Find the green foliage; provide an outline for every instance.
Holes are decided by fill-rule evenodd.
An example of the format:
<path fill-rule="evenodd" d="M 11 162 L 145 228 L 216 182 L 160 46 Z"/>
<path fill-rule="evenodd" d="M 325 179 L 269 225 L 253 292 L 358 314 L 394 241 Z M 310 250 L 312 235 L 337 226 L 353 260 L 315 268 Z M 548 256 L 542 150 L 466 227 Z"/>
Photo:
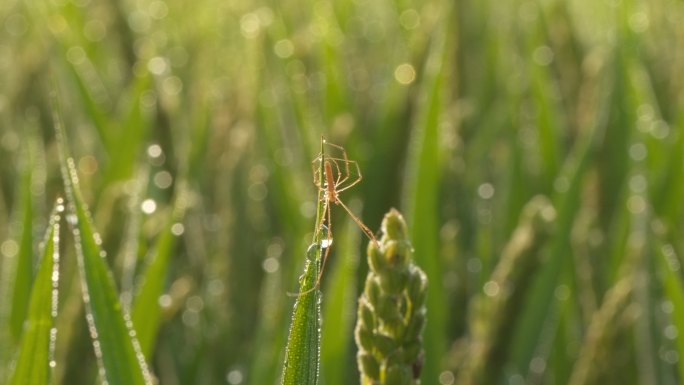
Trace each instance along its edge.
<path fill-rule="evenodd" d="M 88 327 L 91 335 L 102 381 L 113 384 L 152 384 L 151 377 L 128 314 L 123 314 L 112 274 L 103 257 L 107 256 L 100 247 L 101 239 L 94 229 L 89 211 L 83 200 L 79 187 L 79 180 L 73 159 L 68 152 L 62 120 L 56 101 L 53 105 L 53 116 L 60 154 L 60 167 L 66 195 L 67 205 L 66 218 L 72 233 L 77 258 Z"/>
<path fill-rule="evenodd" d="M 555 210 L 544 197 L 536 196 L 524 207 L 519 224 L 502 252 L 501 258 L 497 264 L 489 280 L 485 283 L 483 292 L 473 298 L 470 305 L 468 322 L 469 334 L 460 353 L 459 374 L 456 383 L 464 385 L 490 383 L 501 375 L 500 371 L 504 366 L 513 330 L 515 330 L 524 298 L 528 295 L 529 283 L 525 278 L 535 275 L 541 265 L 540 252 L 552 232 L 556 214 Z"/>
<path fill-rule="evenodd" d="M 278 384 L 282 379 L 293 301 L 307 319 L 300 335 L 312 360 L 296 360 L 323 385 L 354 385 L 359 379 L 353 333 L 356 303 L 369 268 L 362 256 L 368 242 L 340 205 L 330 204 L 333 242 L 319 289 L 293 299 L 303 267 L 310 288 L 318 278 L 317 256 L 307 256 L 321 192 L 312 182 L 311 167 L 322 134 L 357 161 L 364 179 L 338 195 L 369 228 L 376 229 L 391 206 L 405 213 L 416 262 L 430 281 L 421 379 L 424 384 L 454 384 L 468 376 L 473 340 L 483 339 L 505 348 L 486 354 L 489 376 L 478 383 L 609 384 L 680 384 L 684 377 L 683 242 L 684 210 L 684 83 L 682 58 L 684 6 L 675 0 L 634 1 L 542 0 L 503 2 L 470 0 L 206 1 L 195 4 L 171 0 L 0 1 L 0 383 L 22 380 L 10 373 L 30 373 L 58 384 L 91 384 L 102 369 L 110 382 L 157 381 L 161 384 Z M 518 231 L 525 228 L 525 206 L 536 196 L 543 196 L 557 213 L 543 244 L 521 259 L 511 257 Z M 66 199 L 59 239 L 59 288 L 56 317 L 48 316 L 45 248 L 38 247 L 51 218 L 50 207 L 59 196 Z M 58 144 L 48 99 L 54 83 L 59 90 L 67 139 Z M 486 290 L 501 282 L 504 265 L 516 290 L 506 302 L 487 301 Z M 45 357 L 45 329 L 57 330 L 53 369 Z M 72 161 L 60 161 L 60 146 L 68 142 Z M 26 364 L 27 346 L 34 346 L 37 358 Z M 63 185 L 78 177 L 78 193 Z"/>
<path fill-rule="evenodd" d="M 28 306 L 28 312 L 15 366 L 9 377 L 8 384 L 49 384 L 51 376 L 50 372 L 54 362 L 54 353 L 56 338 L 53 327 L 57 306 L 57 296 L 59 284 L 59 239 L 61 215 L 64 210 L 64 201 L 60 198 L 56 203 L 55 208 L 50 216 L 50 221 L 44 242 L 43 249 Z"/>
<path fill-rule="evenodd" d="M 176 206 L 170 214 L 162 233 L 158 238 L 144 270 L 140 275 L 138 289 L 136 293 L 131 311 L 131 317 L 136 335 L 140 344 L 140 349 L 145 357 L 149 359 L 160 326 L 161 310 L 159 299 L 163 294 L 167 274 L 177 238 L 173 233 L 175 227 L 184 214 L 185 198 L 181 193 L 176 202 Z"/>
<path fill-rule="evenodd" d="M 326 191 L 320 188 L 318 193 L 317 210 L 314 227 L 313 243 L 308 248 L 306 257 L 304 272 L 299 279 L 299 291 L 294 294 L 297 298 L 292 311 L 292 319 L 286 347 L 282 374 L 281 385 L 317 385 L 319 381 L 321 326 L 321 311 L 320 274 L 330 250 L 332 239 L 328 230 L 331 225 L 328 221 L 329 202 L 325 198 Z M 321 141 L 320 164 L 313 172 L 317 174 L 317 180 L 324 181 L 324 167 L 327 158 L 324 148 L 324 140 L 322 136 Z"/>
<path fill-rule="evenodd" d="M 281 384 L 286 385 L 304 384 L 309 385 L 315 385 L 319 383 L 320 339 L 320 291 L 314 286 L 317 282 L 318 270 L 317 266 L 320 262 L 320 251 L 321 247 L 317 244 L 312 244 L 307 256 L 305 269 L 300 281 L 301 292 L 294 306 L 291 326 L 287 344 Z"/>

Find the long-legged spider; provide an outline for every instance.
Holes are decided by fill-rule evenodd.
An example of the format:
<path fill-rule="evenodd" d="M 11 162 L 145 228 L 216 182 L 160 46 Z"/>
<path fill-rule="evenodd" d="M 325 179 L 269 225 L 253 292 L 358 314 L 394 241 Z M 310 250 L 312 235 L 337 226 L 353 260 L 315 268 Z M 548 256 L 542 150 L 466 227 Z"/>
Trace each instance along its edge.
<path fill-rule="evenodd" d="M 362 176 L 357 162 L 348 158 L 345 149 L 341 146 L 328 142 L 321 136 L 321 144 L 323 151 L 326 146 L 334 152 L 338 153 L 337 157 L 325 155 L 325 151 L 319 154 L 312 162 L 313 180 L 319 192 L 319 198 L 322 202 L 322 212 L 318 217 L 323 219 L 316 226 L 314 239 L 319 239 L 325 250 L 322 257 L 320 270 L 314 286 L 298 295 L 306 294 L 318 288 L 330 250 L 332 238 L 331 203 L 342 207 L 370 240 L 377 244 L 377 241 L 373 233 L 351 210 L 348 206 L 339 199 L 339 194 L 361 182 Z M 327 234 L 325 239 L 319 238 L 327 223 Z M 321 167 L 323 172 L 321 177 Z"/>

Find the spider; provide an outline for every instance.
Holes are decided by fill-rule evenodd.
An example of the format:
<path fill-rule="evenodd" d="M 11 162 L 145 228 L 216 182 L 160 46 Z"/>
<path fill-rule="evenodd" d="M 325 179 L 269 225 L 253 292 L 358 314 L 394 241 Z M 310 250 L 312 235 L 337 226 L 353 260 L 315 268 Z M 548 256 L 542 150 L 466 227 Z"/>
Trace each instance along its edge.
<path fill-rule="evenodd" d="M 298 295 L 304 295 L 318 288 L 325 266 L 332 242 L 331 204 L 341 206 L 361 229 L 368 238 L 377 245 L 377 241 L 373 233 L 351 210 L 348 206 L 339 199 L 340 193 L 358 184 L 363 178 L 357 162 L 348 158 L 345 149 L 341 146 L 329 142 L 321 136 L 321 150 L 328 148 L 337 153 L 337 157 L 331 157 L 321 153 L 312 161 L 313 181 L 319 192 L 319 199 L 323 202 L 321 215 L 322 221 L 316 224 L 314 239 L 319 239 L 327 224 L 327 232 L 326 239 L 320 241 L 322 246 L 326 249 L 323 255 L 319 274 L 313 287 Z M 321 177 L 321 167 L 323 172 Z"/>

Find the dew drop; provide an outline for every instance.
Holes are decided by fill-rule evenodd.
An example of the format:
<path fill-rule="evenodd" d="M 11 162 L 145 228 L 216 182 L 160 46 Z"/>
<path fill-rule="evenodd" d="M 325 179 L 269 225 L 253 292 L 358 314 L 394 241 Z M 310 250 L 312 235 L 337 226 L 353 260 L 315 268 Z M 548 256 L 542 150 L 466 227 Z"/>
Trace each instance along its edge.
<path fill-rule="evenodd" d="M 173 302 L 172 298 L 169 294 L 164 294 L 160 296 L 158 300 L 158 304 L 163 308 L 169 308 L 172 306 Z"/>
<path fill-rule="evenodd" d="M 197 326 L 199 323 L 199 314 L 196 312 L 189 310 L 185 310 L 182 315 L 182 320 L 185 325 L 192 327 Z"/>
<path fill-rule="evenodd" d="M 466 263 L 467 269 L 469 272 L 474 273 L 480 272 L 482 268 L 482 263 L 479 259 L 475 258 L 469 258 Z"/>
<path fill-rule="evenodd" d="M 323 248 L 331 247 L 333 240 L 329 233 L 328 227 L 324 225 L 322 225 L 320 231 L 319 237 L 320 241 L 320 247 Z"/>
<path fill-rule="evenodd" d="M 64 203 L 64 201 L 61 197 L 57 199 L 56 203 L 55 210 L 57 213 L 61 213 L 64 212 L 65 208 Z"/>
<path fill-rule="evenodd" d="M 172 234 L 176 236 L 179 236 L 183 234 L 185 230 L 184 227 L 185 226 L 181 223 L 176 223 L 172 225 L 171 230 Z"/>
<path fill-rule="evenodd" d="M 454 383 L 455 379 L 453 372 L 449 371 L 443 371 L 439 376 L 439 383 L 443 385 L 450 385 Z"/>
<path fill-rule="evenodd" d="M 478 188 L 478 194 L 481 198 L 486 200 L 491 198 L 494 196 L 495 190 L 494 186 L 490 183 L 482 183 Z"/>
<path fill-rule="evenodd" d="M 679 360 L 679 356 L 677 352 L 672 350 L 665 351 L 662 355 L 663 360 L 670 364 L 676 364 Z"/>
<path fill-rule="evenodd" d="M 208 291 L 211 295 L 216 296 L 223 294 L 225 287 L 224 283 L 219 279 L 214 279 L 209 282 L 207 287 Z"/>
<path fill-rule="evenodd" d="M 57 328 L 55 327 L 50 328 L 49 343 L 50 359 L 53 360 L 55 349 L 57 337 Z"/>
<path fill-rule="evenodd" d="M 556 288 L 554 292 L 555 297 L 560 301 L 564 301 L 570 298 L 571 292 L 570 288 L 566 285 L 562 284 L 557 287 Z"/>
<path fill-rule="evenodd" d="M 415 69 L 410 63 L 404 63 L 395 68 L 394 76 L 396 81 L 403 85 L 407 85 L 412 83 L 416 77 L 416 73 Z"/>
<path fill-rule="evenodd" d="M 188 310 L 195 312 L 200 312 L 204 307 L 204 302 L 202 298 L 200 296 L 194 295 L 189 298 L 186 302 L 186 307 L 187 305 Z"/>
<path fill-rule="evenodd" d="M 171 186 L 173 182 L 173 178 L 171 174 L 167 171 L 163 170 L 165 171 L 160 171 L 155 174 L 153 180 L 155 185 L 161 189 L 165 189 Z"/>
<path fill-rule="evenodd" d="M 332 245 L 333 241 L 332 238 L 326 238 L 322 240 L 321 241 L 321 248 L 326 248 Z"/>
<path fill-rule="evenodd" d="M 66 220 L 69 224 L 74 226 L 78 224 L 78 219 L 76 215 L 74 214 L 69 214 L 65 216 Z"/>
<path fill-rule="evenodd" d="M 15 257 L 19 250 L 19 246 L 18 243 L 13 240 L 5 240 L 0 246 L 0 252 L 7 257 Z"/>
<path fill-rule="evenodd" d="M 546 368 L 546 361 L 544 358 L 540 357 L 534 357 L 530 363 L 530 369 L 535 373 L 539 374 L 543 373 Z"/>
<path fill-rule="evenodd" d="M 244 377 L 241 371 L 236 369 L 233 370 L 232 370 L 227 374 L 226 378 L 229 384 L 234 385 L 241 384 L 243 381 L 243 377 Z"/>
<path fill-rule="evenodd" d="M 631 145 L 629 149 L 629 154 L 632 159 L 636 161 L 641 161 L 645 159 L 647 155 L 647 150 L 646 146 L 642 143 L 636 143 L 632 145 Z"/>
<path fill-rule="evenodd" d="M 147 64 L 147 67 L 150 72 L 155 75 L 162 75 L 167 69 L 169 67 L 165 58 L 157 56 L 149 60 Z M 148 147 L 148 153 L 150 153 L 150 149 Z M 153 145 L 157 147 L 154 148 L 159 147 L 158 145 Z"/>
<path fill-rule="evenodd" d="M 494 297 L 498 295 L 500 291 L 500 287 L 499 287 L 498 283 L 497 283 L 493 281 L 488 281 L 488 282 L 484 284 L 483 289 L 484 293 L 488 296 L 490 297 Z"/>
<path fill-rule="evenodd" d="M 676 326 L 674 325 L 669 325 L 664 328 L 663 333 L 663 334 L 667 339 L 674 340 L 677 338 L 678 334 L 678 330 Z"/>
<path fill-rule="evenodd" d="M 311 261 L 315 261 L 318 249 L 319 249 L 318 245 L 314 243 L 313 243 L 308 247 L 307 252 L 307 259 L 309 259 Z"/>
<path fill-rule="evenodd" d="M 540 46 L 535 49 L 533 53 L 533 59 L 535 63 L 541 66 L 546 66 L 550 64 L 553 60 L 554 54 L 550 47 L 546 46 Z"/>
<path fill-rule="evenodd" d="M 151 144 L 147 149 L 147 154 L 151 157 L 155 158 L 161 156 L 163 152 L 161 147 L 157 144 Z"/>
<path fill-rule="evenodd" d="M 262 267 L 266 273 L 273 273 L 278 271 L 279 269 L 279 261 L 275 258 L 271 257 L 267 257 L 262 263 Z"/>
<path fill-rule="evenodd" d="M 155 212 L 157 208 L 157 206 L 156 202 L 152 199 L 147 199 L 142 202 L 141 207 L 142 211 L 146 214 L 151 214 Z"/>

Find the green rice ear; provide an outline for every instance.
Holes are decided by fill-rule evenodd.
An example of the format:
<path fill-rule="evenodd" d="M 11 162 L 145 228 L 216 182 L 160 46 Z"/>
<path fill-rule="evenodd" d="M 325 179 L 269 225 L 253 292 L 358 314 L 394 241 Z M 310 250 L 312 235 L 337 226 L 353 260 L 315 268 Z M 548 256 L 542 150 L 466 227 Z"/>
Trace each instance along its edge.
<path fill-rule="evenodd" d="M 413 261 L 413 249 L 409 240 L 406 223 L 400 213 L 392 208 L 385 216 L 382 225 L 383 236 L 376 242 L 371 242 L 367 250 L 369 269 L 363 294 L 359 299 L 358 310 L 358 317 L 355 335 L 358 348 L 357 360 L 361 376 L 362 385 L 418 384 L 423 357 L 422 334 L 426 321 L 425 301 L 427 290 L 427 276 Z"/>

